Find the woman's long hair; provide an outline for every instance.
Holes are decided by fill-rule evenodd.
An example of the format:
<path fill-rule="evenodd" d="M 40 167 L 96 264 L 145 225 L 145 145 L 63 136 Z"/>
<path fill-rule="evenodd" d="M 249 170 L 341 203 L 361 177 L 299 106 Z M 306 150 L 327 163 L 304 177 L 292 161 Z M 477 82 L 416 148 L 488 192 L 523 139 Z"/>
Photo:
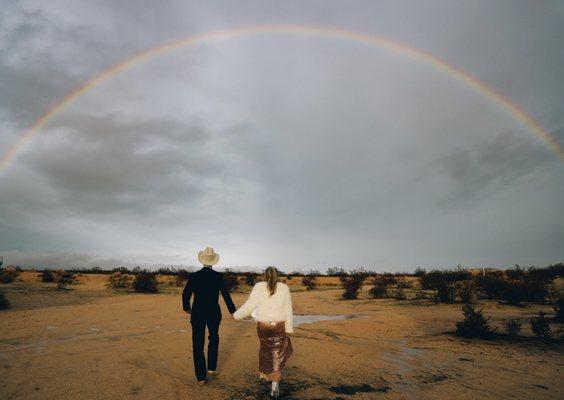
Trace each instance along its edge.
<path fill-rule="evenodd" d="M 274 267 L 267 267 L 264 274 L 270 296 L 274 294 L 276 290 L 276 285 L 278 281 L 278 272 L 276 268 Z"/>

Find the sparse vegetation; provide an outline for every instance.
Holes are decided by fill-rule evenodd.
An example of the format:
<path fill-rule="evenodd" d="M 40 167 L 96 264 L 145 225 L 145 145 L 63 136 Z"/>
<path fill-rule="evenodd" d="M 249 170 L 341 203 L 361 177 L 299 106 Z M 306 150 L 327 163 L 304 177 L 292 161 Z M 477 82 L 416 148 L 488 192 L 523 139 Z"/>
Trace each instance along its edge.
<path fill-rule="evenodd" d="M 19 275 L 20 271 L 17 267 L 12 266 L 8 266 L 8 267 L 1 269 L 0 270 L 0 282 L 6 284 L 14 282 Z"/>
<path fill-rule="evenodd" d="M 124 288 L 131 287 L 132 285 L 132 279 L 131 275 L 121 273 L 121 272 L 117 271 L 112 273 L 109 283 L 111 288 Z"/>
<path fill-rule="evenodd" d="M 464 320 L 456 323 L 456 334 L 465 338 L 478 338 L 487 339 L 492 337 L 495 332 L 496 328 L 492 328 L 489 323 L 489 319 L 483 316 L 483 310 L 476 311 L 471 305 L 465 304 L 462 309 L 464 316 Z"/>
<path fill-rule="evenodd" d="M 407 299 L 407 297 L 403 289 L 403 288 L 398 286 L 394 294 L 394 299 L 397 300 L 403 300 Z"/>
<path fill-rule="evenodd" d="M 379 284 L 376 280 L 374 284 L 374 285 L 369 291 L 369 296 L 372 298 L 376 299 L 385 298 L 387 295 L 387 287 L 384 285 Z"/>
<path fill-rule="evenodd" d="M 553 333 L 551 328 L 549 319 L 546 317 L 544 312 L 540 311 L 537 317 L 532 317 L 530 320 L 531 328 L 534 334 L 538 337 L 544 340 L 548 340 L 552 338 Z"/>
<path fill-rule="evenodd" d="M 10 308 L 10 303 L 3 292 L 0 292 L 0 310 Z"/>
<path fill-rule="evenodd" d="M 55 282 L 56 278 L 52 271 L 48 269 L 44 269 L 41 274 L 41 278 L 42 282 L 46 283 L 50 283 Z"/>
<path fill-rule="evenodd" d="M 514 319 L 510 319 L 505 322 L 505 328 L 507 335 L 514 337 L 515 336 L 519 335 L 522 326 L 521 324 L 518 320 Z"/>
<path fill-rule="evenodd" d="M 63 270 L 59 270 L 55 273 L 57 285 L 57 289 L 62 290 L 67 288 L 67 286 L 72 284 L 75 280 L 75 276 L 72 272 Z"/>
<path fill-rule="evenodd" d="M 360 275 L 353 275 L 349 276 L 341 277 L 340 279 L 344 289 L 342 296 L 345 299 L 357 299 L 360 291 L 361 291 L 364 280 L 364 276 Z"/>
<path fill-rule="evenodd" d="M 553 308 L 555 312 L 555 321 L 560 323 L 564 322 L 564 297 L 560 293 L 553 301 Z"/>
<path fill-rule="evenodd" d="M 224 273 L 223 274 L 223 280 L 226 288 L 230 292 L 238 288 L 239 284 L 238 278 L 236 274 L 230 269 L 226 269 Z"/>
<path fill-rule="evenodd" d="M 136 273 L 133 285 L 133 287 L 136 292 L 145 293 L 157 293 L 158 289 L 156 277 L 155 273 L 146 270 L 142 270 Z"/>
<path fill-rule="evenodd" d="M 257 279 L 257 274 L 253 273 L 247 273 L 245 276 L 245 281 L 247 285 L 252 286 L 256 283 Z"/>
<path fill-rule="evenodd" d="M 302 285 L 306 287 L 307 290 L 312 290 L 316 288 L 317 286 L 317 284 L 316 279 L 314 275 L 307 275 L 302 278 Z"/>

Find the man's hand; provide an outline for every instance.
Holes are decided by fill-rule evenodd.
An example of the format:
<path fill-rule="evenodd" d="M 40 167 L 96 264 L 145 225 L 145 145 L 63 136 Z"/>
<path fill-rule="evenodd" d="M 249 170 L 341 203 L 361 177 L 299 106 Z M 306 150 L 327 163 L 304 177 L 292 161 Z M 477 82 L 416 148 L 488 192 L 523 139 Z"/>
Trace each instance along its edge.
<path fill-rule="evenodd" d="M 236 320 L 236 318 L 235 318 L 233 313 L 230 314 L 233 320 Z"/>
<path fill-rule="evenodd" d="M 184 310 L 187 314 L 191 314 L 191 311 L 189 310 Z"/>

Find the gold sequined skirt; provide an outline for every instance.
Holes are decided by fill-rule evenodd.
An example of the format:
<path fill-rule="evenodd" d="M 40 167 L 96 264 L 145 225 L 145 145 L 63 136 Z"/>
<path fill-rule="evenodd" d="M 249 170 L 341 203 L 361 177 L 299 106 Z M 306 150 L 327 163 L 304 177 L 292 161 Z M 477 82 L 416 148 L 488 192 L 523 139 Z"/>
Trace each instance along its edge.
<path fill-rule="evenodd" d="M 259 369 L 260 377 L 272 381 L 279 381 L 281 378 L 281 372 L 286 362 L 293 353 L 292 345 L 289 337 L 285 331 L 285 324 L 283 320 L 276 322 L 257 322 L 257 331 L 260 342 L 259 359 Z"/>

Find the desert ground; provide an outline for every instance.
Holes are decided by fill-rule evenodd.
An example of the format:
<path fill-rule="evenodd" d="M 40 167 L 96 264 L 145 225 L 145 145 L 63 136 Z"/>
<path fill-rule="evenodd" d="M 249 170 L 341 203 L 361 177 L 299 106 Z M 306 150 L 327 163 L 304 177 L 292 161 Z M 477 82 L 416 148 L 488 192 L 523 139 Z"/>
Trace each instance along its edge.
<path fill-rule="evenodd" d="M 0 399 L 268 399 L 268 387 L 259 381 L 257 371 L 258 341 L 254 322 L 231 320 L 222 302 L 224 317 L 220 333 L 219 375 L 202 387 L 196 386 L 191 353 L 191 332 L 187 314 L 181 310 L 181 288 L 162 284 L 160 294 L 141 294 L 107 288 L 108 275 L 84 275 L 68 290 L 56 290 L 56 284 L 40 283 L 32 273 L 24 273 L 21 280 L 1 287 L 12 304 L 12 309 L 0 311 Z M 346 315 L 347 319 L 323 321 L 300 325 L 291 337 L 295 352 L 285 368 L 280 397 L 288 399 L 555 399 L 564 396 L 564 347 L 561 342 L 547 344 L 532 338 L 513 340 L 464 340 L 453 335 L 454 323 L 462 318 L 460 304 L 436 304 L 427 300 L 368 299 L 366 285 L 357 300 L 341 300 L 341 287 L 329 280 L 317 290 L 307 291 L 296 282 L 290 282 L 295 314 L 313 314 Z M 527 319 L 538 312 L 540 306 L 512 307 L 489 301 L 479 302 L 494 325 L 499 325 L 508 317 L 523 318 L 523 335 L 531 335 Z M 247 297 L 248 287 L 243 287 L 233 294 L 234 301 L 238 307 Z"/>

